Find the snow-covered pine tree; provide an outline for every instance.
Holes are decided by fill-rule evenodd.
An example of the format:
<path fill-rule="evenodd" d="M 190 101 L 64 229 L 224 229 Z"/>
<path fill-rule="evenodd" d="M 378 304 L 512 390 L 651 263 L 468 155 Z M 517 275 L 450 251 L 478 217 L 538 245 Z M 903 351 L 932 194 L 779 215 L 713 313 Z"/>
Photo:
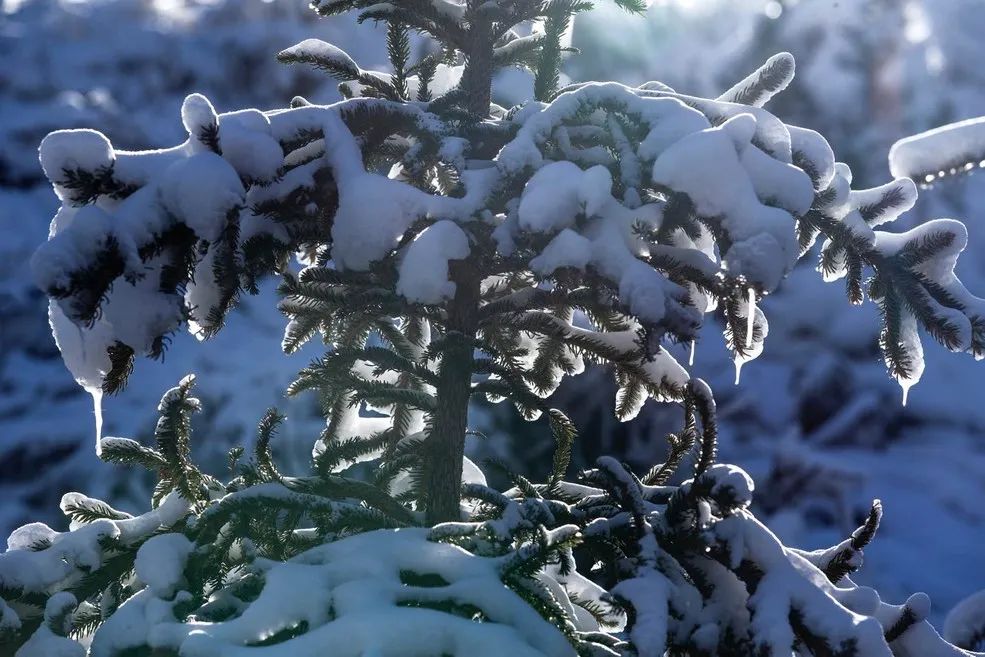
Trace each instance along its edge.
<path fill-rule="evenodd" d="M 96 400 L 123 387 L 136 355 L 161 355 L 169 335 L 184 323 L 203 339 L 218 332 L 238 296 L 266 275 L 281 275 L 288 352 L 320 334 L 329 351 L 301 373 L 289 393 L 317 393 L 328 420 L 306 476 L 280 473 L 269 447 L 281 417 L 273 410 L 262 418 L 252 460 L 230 453 L 231 478 L 225 483 L 196 467 L 189 455 L 191 416 L 199 408 L 189 376 L 162 398 L 154 446 L 96 435 L 104 460 L 144 466 L 159 475 L 150 512 L 134 518 L 78 493 L 62 499 L 73 528 L 62 534 L 36 523 L 15 531 L 0 559 L 0 628 L 3 644 L 18 655 L 259 654 L 338 655 L 968 655 L 940 638 L 925 621 L 929 601 L 919 594 L 897 607 L 849 579 L 879 524 L 879 504 L 858 532 L 830 550 L 807 554 L 784 546 L 748 511 L 753 483 L 739 468 L 715 464 L 715 404 L 710 390 L 670 356 L 665 341 L 693 341 L 706 311 L 719 304 L 737 368 L 761 352 L 768 328 L 756 300 L 772 291 L 817 236 L 825 236 L 825 273 L 847 277 L 851 302 L 864 300 L 863 270 L 875 273 L 867 291 L 883 312 L 883 347 L 889 371 L 906 389 L 922 371 L 918 325 L 953 350 L 985 355 L 985 307 L 952 274 L 966 235 L 961 223 L 940 219 L 901 235 L 874 230 L 911 207 L 916 187 L 905 178 L 871 190 L 851 191 L 851 173 L 816 132 L 786 125 L 761 107 L 793 79 L 793 57 L 779 54 L 716 100 L 686 96 L 654 81 L 633 89 L 613 82 L 557 87 L 565 31 L 585 2 L 424 2 L 390 4 L 340 0 L 314 4 L 325 16 L 351 10 L 385 24 L 392 72 L 367 71 L 335 46 L 311 39 L 279 53 L 283 62 L 316 65 L 340 80 L 345 101 L 324 107 L 296 98 L 286 110 L 217 113 L 205 97 L 189 95 L 181 111 L 189 139 L 171 150 L 120 152 L 93 130 L 55 132 L 41 143 L 41 162 L 63 204 L 34 260 L 35 275 L 50 297 L 51 326 L 69 369 Z M 629 420 L 648 398 L 678 402 L 685 413 L 667 462 L 639 476 L 607 457 L 575 483 L 564 481 L 576 427 L 546 401 L 563 375 L 580 373 L 586 359 L 611 366 L 620 386 L 615 412 Z M 471 396 L 510 400 L 530 420 L 546 413 L 556 443 L 554 466 L 544 485 L 514 475 L 515 488 L 496 492 L 463 453 Z M 490 103 L 493 73 L 512 64 L 533 70 L 537 98 L 510 110 Z M 669 485 L 693 450 L 694 476 Z"/>

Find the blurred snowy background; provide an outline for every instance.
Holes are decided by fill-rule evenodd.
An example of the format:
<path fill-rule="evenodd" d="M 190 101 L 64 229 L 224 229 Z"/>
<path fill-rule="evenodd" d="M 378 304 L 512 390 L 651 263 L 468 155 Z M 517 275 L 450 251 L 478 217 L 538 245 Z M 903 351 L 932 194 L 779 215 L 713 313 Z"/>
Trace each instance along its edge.
<path fill-rule="evenodd" d="M 143 507 L 147 483 L 133 472 L 102 464 L 94 456 L 92 404 L 62 364 L 47 327 L 44 296 L 32 285 L 27 262 L 44 237 L 57 201 L 42 177 L 35 150 L 44 133 L 62 127 L 96 127 L 122 148 L 172 145 L 183 138 L 178 109 L 187 92 L 203 92 L 222 110 L 283 106 L 296 94 L 320 103 L 338 99 L 334 83 L 308 71 L 279 65 L 273 53 L 311 35 L 341 45 L 367 67 L 383 67 L 386 58 L 372 27 L 344 18 L 319 20 L 297 0 L 0 0 L 0 375 L 0 534 L 30 519 L 65 525 L 56 508 L 63 492 L 80 489 L 126 509 Z M 964 596 L 985 586 L 985 366 L 927 343 L 927 371 L 903 408 L 899 387 L 885 374 L 877 347 L 875 308 L 848 306 L 841 284 L 823 284 L 809 261 L 764 305 L 771 324 L 766 353 L 743 370 L 742 385 L 733 386 L 734 370 L 714 326 L 698 345 L 694 370 L 715 388 L 723 421 L 722 458 L 746 467 L 758 481 L 757 503 L 783 541 L 808 548 L 833 544 L 850 532 L 876 496 L 884 501 L 887 516 L 860 578 L 900 601 L 912 590 L 927 591 L 935 602 L 935 620 Z M 793 52 L 799 65 L 796 82 L 769 105 L 783 120 L 822 132 L 855 173 L 858 188 L 889 181 L 886 153 L 894 140 L 941 123 L 985 114 L 985 0 L 658 0 L 645 19 L 631 17 L 604 5 L 576 23 L 572 42 L 588 54 L 569 58 L 566 69 L 570 79 L 660 80 L 683 92 L 715 96 L 781 49 Z M 139 361 L 130 388 L 105 403 L 106 434 L 149 439 L 159 396 L 186 372 L 196 372 L 205 412 L 196 419 L 198 455 L 219 472 L 230 445 L 248 443 L 263 409 L 275 404 L 291 417 L 279 438 L 279 457 L 302 467 L 322 422 L 311 399 L 288 401 L 281 395 L 292 374 L 316 352 L 286 357 L 280 354 L 281 320 L 270 284 L 259 297 L 245 299 L 226 330 L 205 345 L 186 334 L 176 335 L 163 363 Z M 581 426 L 580 465 L 609 452 L 639 466 L 661 460 L 664 433 L 676 423 L 679 410 L 651 405 L 636 423 L 619 426 L 609 411 L 614 393 L 602 374 L 567 381 L 556 400 Z M 927 190 L 900 230 L 928 218 L 951 216 L 967 220 L 972 240 L 958 272 L 971 290 L 985 295 L 985 177 L 968 176 Z M 476 453 L 504 457 L 522 472 L 543 476 L 549 466 L 550 441 L 545 426 L 518 422 L 504 409 L 476 409 L 474 420 L 491 438 L 473 446 Z M 501 99 L 515 101 L 529 82 L 518 72 L 500 81 Z"/>

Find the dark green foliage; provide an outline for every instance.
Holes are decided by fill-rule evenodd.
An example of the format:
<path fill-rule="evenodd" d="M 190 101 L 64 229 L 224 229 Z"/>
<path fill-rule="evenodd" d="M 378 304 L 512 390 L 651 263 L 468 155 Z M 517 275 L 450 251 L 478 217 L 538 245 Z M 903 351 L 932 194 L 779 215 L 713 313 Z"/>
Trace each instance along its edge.
<path fill-rule="evenodd" d="M 535 85 L 535 98 L 541 101 L 548 102 L 553 99 L 558 87 L 560 72 L 562 48 L 561 42 L 565 32 L 569 29 L 572 18 L 571 3 L 562 0 L 551 3 L 544 25 L 544 35 L 536 68 Z"/>
<path fill-rule="evenodd" d="M 134 440 L 119 438 L 105 439 L 101 442 L 101 458 L 109 462 L 128 465 L 139 465 L 150 470 L 156 470 L 166 467 L 167 463 L 164 456 L 156 450 L 142 445 Z"/>
<path fill-rule="evenodd" d="M 271 408 L 267 410 L 258 427 L 257 438 L 254 451 L 254 470 L 256 474 L 257 481 L 261 482 L 272 481 L 280 481 L 282 477 L 275 466 L 270 448 L 270 442 L 281 423 L 285 420 L 285 416 L 278 413 L 276 409 Z"/>
<path fill-rule="evenodd" d="M 392 22 L 388 24 L 387 39 L 388 56 L 394 69 L 393 84 L 397 91 L 400 99 L 408 100 L 409 94 L 407 86 L 407 79 L 410 54 L 410 38 L 409 31 L 406 26 L 398 22 Z"/>
<path fill-rule="evenodd" d="M 341 82 L 340 89 L 345 95 L 347 87 L 343 83 L 354 81 L 366 86 L 374 96 L 391 100 L 397 100 L 401 98 L 400 92 L 393 82 L 385 81 L 377 76 L 368 73 L 360 69 L 351 59 L 339 57 L 323 57 L 308 53 L 299 54 L 283 51 L 277 55 L 279 61 L 289 64 L 307 64 L 325 72 Z"/>
<path fill-rule="evenodd" d="M 132 370 L 134 362 L 134 352 L 132 348 L 118 340 L 113 346 L 108 349 L 108 355 L 110 360 L 111 368 L 107 374 L 102 386 L 103 392 L 113 394 L 122 390 Z"/>
<path fill-rule="evenodd" d="M 194 376 L 189 375 L 182 380 L 179 385 L 165 393 L 158 408 L 160 415 L 154 434 L 157 450 L 164 460 L 164 466 L 159 473 L 161 477 L 158 491 L 162 496 L 173 489 L 178 490 L 187 500 L 194 501 L 202 500 L 204 482 L 202 473 L 191 463 L 190 456 L 191 415 L 200 410 L 200 401 L 189 394 L 195 382 Z"/>
<path fill-rule="evenodd" d="M 420 102 L 427 102 L 433 99 L 430 89 L 430 85 L 434 78 L 439 61 L 438 57 L 431 55 L 422 59 L 416 68 L 419 78 L 419 85 L 416 99 Z"/>
<path fill-rule="evenodd" d="M 212 275 L 219 294 L 217 302 L 209 309 L 201 330 L 204 338 L 213 337 L 223 327 L 227 314 L 234 305 L 240 289 L 239 271 L 242 269 L 238 247 L 240 231 L 239 224 L 239 208 L 233 208 L 227 214 L 225 224 L 216 243 L 212 245 L 213 253 Z"/>
<path fill-rule="evenodd" d="M 77 498 L 62 507 L 63 512 L 74 522 L 85 524 L 103 519 L 120 520 L 130 518 L 130 515 L 116 510 L 100 500 L 88 498 Z"/>
<path fill-rule="evenodd" d="M 113 167 L 109 166 L 90 171 L 79 168 L 73 169 L 64 169 L 58 182 L 59 186 L 68 191 L 70 201 L 79 206 L 91 204 L 101 196 L 108 196 L 116 199 L 125 197 L 134 191 L 132 187 L 118 181 L 113 174 Z"/>
<path fill-rule="evenodd" d="M 795 67 L 793 57 L 787 53 L 781 53 L 770 58 L 763 66 L 719 97 L 719 100 L 735 103 L 761 107 L 773 96 L 787 87 L 794 77 Z"/>
<path fill-rule="evenodd" d="M 820 232 L 829 239 L 821 252 L 820 269 L 827 274 L 836 274 L 844 267 L 848 297 L 853 304 L 863 301 L 865 286 L 862 278 L 867 267 L 875 273 L 867 285 L 868 296 L 879 306 L 882 322 L 880 344 L 890 374 L 902 380 L 910 378 L 914 371 L 913 353 L 904 336 L 906 323 L 912 318 L 936 340 L 951 350 L 967 350 L 974 355 L 985 354 L 985 320 L 941 284 L 925 274 L 925 268 L 936 259 L 949 257 L 958 236 L 948 228 L 914 235 L 893 255 L 885 255 L 867 238 L 854 232 L 846 225 L 826 215 L 816 199 L 814 209 L 801 220 L 802 245 L 805 234 Z M 900 202 L 898 189 L 889 185 L 881 201 L 859 211 L 872 218 Z M 955 313 L 962 314 L 971 326 L 969 345 L 963 341 L 961 329 L 954 321 Z"/>
<path fill-rule="evenodd" d="M 54 285 L 44 290 L 50 297 L 59 301 L 62 308 L 70 319 L 86 326 L 91 326 L 98 319 L 102 302 L 109 293 L 113 284 L 124 272 L 125 262 L 116 237 L 110 234 L 103 237 L 99 248 L 90 263 L 71 273 L 67 283 Z"/>
<path fill-rule="evenodd" d="M 577 429 L 568 417 L 561 410 L 551 408 L 548 412 L 551 430 L 555 440 L 555 444 L 552 471 L 550 478 L 551 485 L 562 480 L 566 473 L 570 463 L 572 446 L 577 437 Z"/>
<path fill-rule="evenodd" d="M 864 524 L 853 532 L 846 546 L 835 553 L 831 560 L 822 568 L 825 574 L 831 582 L 838 583 L 845 576 L 857 570 L 858 565 L 852 561 L 874 539 L 882 517 L 882 506 L 880 500 L 875 500 Z"/>

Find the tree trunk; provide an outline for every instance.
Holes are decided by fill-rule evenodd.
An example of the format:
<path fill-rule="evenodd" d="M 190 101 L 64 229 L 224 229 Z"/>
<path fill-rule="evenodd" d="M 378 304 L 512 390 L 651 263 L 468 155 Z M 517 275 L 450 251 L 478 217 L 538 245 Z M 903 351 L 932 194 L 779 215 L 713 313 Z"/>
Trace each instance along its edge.
<path fill-rule="evenodd" d="M 456 284 L 456 291 L 448 310 L 448 322 L 447 345 L 442 354 L 436 391 L 437 407 L 433 416 L 432 427 L 425 444 L 424 481 L 428 524 L 460 520 L 460 500 L 465 438 L 474 364 L 472 342 L 475 337 L 478 317 L 480 280 L 477 270 L 467 261 L 452 261 L 450 265 L 451 278 Z"/>
<path fill-rule="evenodd" d="M 468 35 L 472 45 L 466 55 L 466 62 L 461 84 L 466 96 L 466 109 L 474 118 L 481 119 L 488 117 L 491 100 L 491 91 L 493 67 L 493 49 L 494 43 L 491 18 L 482 15 L 483 10 L 477 6 L 481 3 L 469 1 L 469 6 L 473 23 Z"/>
<path fill-rule="evenodd" d="M 433 415 L 431 429 L 425 443 L 423 473 L 427 524 L 460 520 L 460 504 L 465 436 L 474 367 L 473 344 L 478 321 L 480 274 L 468 260 L 449 262 L 450 279 L 456 284 L 456 292 L 448 308 L 446 347 L 443 351 L 436 390 L 437 407 Z M 492 19 L 479 8 L 482 0 L 469 0 L 469 39 L 472 46 L 466 54 L 467 59 L 462 80 L 466 109 L 477 121 L 489 116 L 493 67 Z"/>

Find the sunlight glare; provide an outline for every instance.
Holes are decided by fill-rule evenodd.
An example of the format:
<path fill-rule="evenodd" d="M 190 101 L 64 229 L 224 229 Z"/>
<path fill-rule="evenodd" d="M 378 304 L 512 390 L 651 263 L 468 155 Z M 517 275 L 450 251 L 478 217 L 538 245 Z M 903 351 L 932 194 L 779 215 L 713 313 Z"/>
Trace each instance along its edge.
<path fill-rule="evenodd" d="M 905 22 L 904 31 L 904 36 L 909 43 L 917 44 L 925 41 L 931 36 L 932 30 L 929 20 L 922 6 L 915 2 L 908 2 L 904 8 L 904 18 Z"/>

